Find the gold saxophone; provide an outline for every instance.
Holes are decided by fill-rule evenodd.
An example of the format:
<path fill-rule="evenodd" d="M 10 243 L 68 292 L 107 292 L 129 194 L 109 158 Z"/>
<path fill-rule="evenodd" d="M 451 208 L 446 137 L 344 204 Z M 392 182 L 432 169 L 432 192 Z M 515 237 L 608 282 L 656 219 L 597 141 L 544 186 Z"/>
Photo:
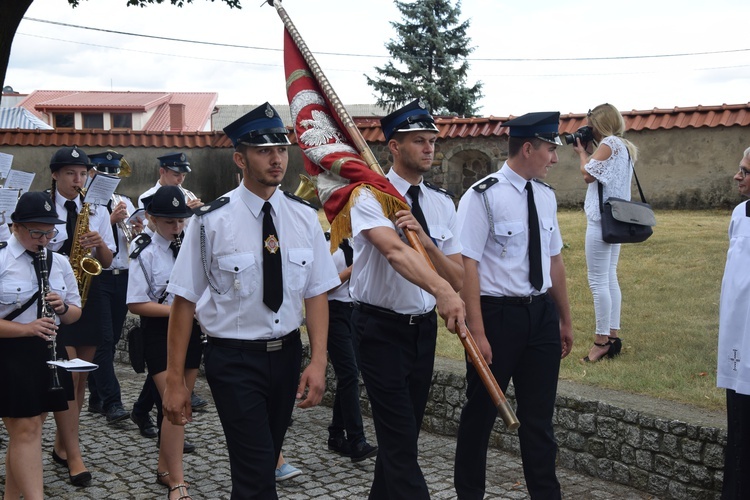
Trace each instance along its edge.
<path fill-rule="evenodd" d="M 100 275 L 102 271 L 102 266 L 100 262 L 91 256 L 91 250 L 82 248 L 80 241 L 83 234 L 89 233 L 89 219 L 91 207 L 88 203 L 83 203 L 77 218 L 74 235 L 67 235 L 73 238 L 69 258 L 70 263 L 76 279 L 81 300 L 81 308 L 85 306 L 92 276 Z M 77 189 L 83 198 L 84 194 L 84 190 Z"/>

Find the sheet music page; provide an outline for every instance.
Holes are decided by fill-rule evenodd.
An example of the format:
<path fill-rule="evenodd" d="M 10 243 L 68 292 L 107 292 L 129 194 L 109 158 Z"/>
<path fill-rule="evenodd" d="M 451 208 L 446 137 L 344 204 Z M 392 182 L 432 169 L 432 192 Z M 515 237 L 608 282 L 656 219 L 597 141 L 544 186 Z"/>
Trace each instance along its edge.
<path fill-rule="evenodd" d="M 7 177 L 12 165 L 13 155 L 5 153 L 0 153 L 0 179 Z"/>
<path fill-rule="evenodd" d="M 19 196 L 19 190 L 13 189 L 4 189 L 0 189 L 0 224 L 5 224 L 10 223 L 10 215 L 14 212 Z"/>
<path fill-rule="evenodd" d="M 97 174 L 92 180 L 88 186 L 84 202 L 96 205 L 107 205 L 121 179 L 119 177 Z"/>
<path fill-rule="evenodd" d="M 29 191 L 31 185 L 36 174 L 32 173 L 15 170 L 10 170 L 6 181 L 4 187 L 10 189 L 15 189 L 20 190 L 22 194 Z"/>
<path fill-rule="evenodd" d="M 47 361 L 47 365 L 52 365 L 60 367 L 72 372 L 79 372 L 92 371 L 98 368 L 98 365 L 82 360 L 78 358 L 75 358 L 71 360 Z"/>

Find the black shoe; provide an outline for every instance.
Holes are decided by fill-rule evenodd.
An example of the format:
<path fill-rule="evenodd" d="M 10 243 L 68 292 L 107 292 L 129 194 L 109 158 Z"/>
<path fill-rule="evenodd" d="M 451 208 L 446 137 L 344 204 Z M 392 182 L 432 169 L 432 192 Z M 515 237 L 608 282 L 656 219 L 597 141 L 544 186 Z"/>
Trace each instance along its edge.
<path fill-rule="evenodd" d="M 193 392 L 191 395 L 191 406 L 193 411 L 206 407 L 209 403 L 204 399 L 200 397 Z"/>
<path fill-rule="evenodd" d="M 130 418 L 138 427 L 141 435 L 148 438 L 156 438 L 158 433 L 154 422 L 149 413 L 144 417 L 140 417 L 131 411 Z"/>
<path fill-rule="evenodd" d="M 121 404 L 113 404 L 106 413 L 106 419 L 108 424 L 113 424 L 119 422 L 128 418 L 129 414 L 123 407 Z"/>
<path fill-rule="evenodd" d="M 85 471 L 74 476 L 72 475 L 69 476 L 71 484 L 75 486 L 82 487 L 86 487 L 91 483 L 92 477 L 91 473 L 89 471 Z"/>
<path fill-rule="evenodd" d="M 340 435 L 330 436 L 328 440 L 328 449 L 335 452 L 342 456 L 350 457 L 352 452 L 351 447 L 349 443 L 343 434 Z"/>
<path fill-rule="evenodd" d="M 51 455 L 54 462 L 67 468 L 68 464 L 67 459 L 60 457 L 57 453 L 53 447 Z"/>
<path fill-rule="evenodd" d="M 186 441 L 184 441 L 183 450 L 184 454 L 188 453 L 192 453 L 196 450 L 196 446 L 193 444 Z M 157 439 L 157 448 L 161 447 L 160 446 L 160 439 Z"/>
<path fill-rule="evenodd" d="M 87 411 L 91 413 L 99 414 L 104 415 L 106 416 L 106 412 L 104 410 L 101 402 L 93 402 L 89 400 Z"/>
<path fill-rule="evenodd" d="M 351 461 L 356 463 L 372 457 L 377 456 L 378 448 L 369 444 L 364 440 L 352 446 L 351 447 Z"/>

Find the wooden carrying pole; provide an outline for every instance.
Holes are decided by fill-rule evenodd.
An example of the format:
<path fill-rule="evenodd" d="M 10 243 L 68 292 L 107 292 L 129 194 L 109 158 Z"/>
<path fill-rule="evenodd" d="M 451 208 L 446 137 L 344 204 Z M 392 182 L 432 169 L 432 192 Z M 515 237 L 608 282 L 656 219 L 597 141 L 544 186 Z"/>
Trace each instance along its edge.
<path fill-rule="evenodd" d="M 268 0 L 268 3 L 274 7 L 312 72 L 315 79 L 331 104 L 352 140 L 356 148 L 371 170 L 383 175 L 384 173 L 357 127 L 343 105 L 317 62 L 283 7 L 280 0 Z M 514 431 L 520 426 L 520 422 L 504 395 L 470 333 L 467 329 L 465 338 L 461 339 L 468 356 L 486 388 L 507 428 Z M 407 229 L 405 233 L 412 248 L 422 255 L 434 270 L 434 266 L 416 233 Z"/>

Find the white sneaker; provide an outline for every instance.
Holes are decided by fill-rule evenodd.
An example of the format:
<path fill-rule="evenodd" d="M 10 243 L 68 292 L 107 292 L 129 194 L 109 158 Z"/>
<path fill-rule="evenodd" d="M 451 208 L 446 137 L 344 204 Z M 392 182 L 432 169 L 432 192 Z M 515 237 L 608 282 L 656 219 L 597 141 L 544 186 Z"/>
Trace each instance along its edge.
<path fill-rule="evenodd" d="M 285 462 L 280 468 L 275 469 L 275 478 L 277 482 L 283 481 L 289 479 L 296 477 L 302 474 L 302 471 L 292 466 Z"/>

